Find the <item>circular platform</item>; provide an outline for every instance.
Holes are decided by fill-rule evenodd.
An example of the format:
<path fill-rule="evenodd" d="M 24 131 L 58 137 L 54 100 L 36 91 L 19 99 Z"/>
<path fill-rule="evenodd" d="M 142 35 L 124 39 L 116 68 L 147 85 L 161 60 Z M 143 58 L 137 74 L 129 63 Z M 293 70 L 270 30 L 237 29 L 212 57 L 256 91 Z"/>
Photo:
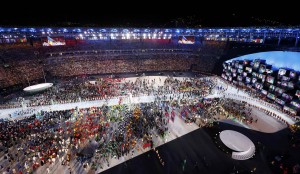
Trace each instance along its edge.
<path fill-rule="evenodd" d="M 53 86 L 53 83 L 42 83 L 40 84 L 29 86 L 23 89 L 25 92 L 39 92 L 44 90 Z"/>
<path fill-rule="evenodd" d="M 241 160 L 245 160 L 250 158 L 254 155 L 255 151 L 255 147 L 254 144 L 249 138 L 242 134 L 236 131 L 230 130 L 224 130 L 219 135 L 222 142 L 229 148 L 234 151 L 232 154 L 232 158 L 234 159 Z"/>

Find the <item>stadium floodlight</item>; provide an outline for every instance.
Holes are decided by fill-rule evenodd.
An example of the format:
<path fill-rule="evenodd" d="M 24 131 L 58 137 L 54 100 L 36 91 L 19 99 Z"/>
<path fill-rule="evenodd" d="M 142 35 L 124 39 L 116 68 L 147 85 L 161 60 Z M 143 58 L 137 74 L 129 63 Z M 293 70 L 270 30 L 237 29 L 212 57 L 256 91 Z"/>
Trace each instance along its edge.
<path fill-rule="evenodd" d="M 35 32 L 37 31 L 33 28 L 30 28 L 29 31 L 31 32 Z"/>

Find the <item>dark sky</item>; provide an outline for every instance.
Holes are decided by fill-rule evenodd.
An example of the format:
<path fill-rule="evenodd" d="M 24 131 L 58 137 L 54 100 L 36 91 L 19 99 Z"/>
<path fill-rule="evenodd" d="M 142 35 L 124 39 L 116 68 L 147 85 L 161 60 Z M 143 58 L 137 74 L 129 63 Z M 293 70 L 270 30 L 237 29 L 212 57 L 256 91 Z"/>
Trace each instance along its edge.
<path fill-rule="evenodd" d="M 282 1 L 277 8 L 265 6 L 258 2 L 243 1 L 240 5 L 232 4 L 221 4 L 216 1 L 207 0 L 205 4 L 199 0 L 196 5 L 196 2 L 169 3 L 164 3 L 163 6 L 160 2 L 144 1 L 137 3 L 120 3 L 112 0 L 110 4 L 105 4 L 101 1 L 89 2 L 84 1 L 78 2 L 73 2 L 69 4 L 62 4 L 51 1 L 43 2 L 38 6 L 34 3 L 19 4 L 13 7 L 14 1 L 11 1 L 13 8 L 9 5 L 10 8 L 0 7 L 3 9 L 0 13 L 0 26 L 88 26 L 111 27 L 227 27 L 250 26 L 293 26 L 300 25 L 300 19 L 297 5 L 289 4 L 283 5 Z"/>

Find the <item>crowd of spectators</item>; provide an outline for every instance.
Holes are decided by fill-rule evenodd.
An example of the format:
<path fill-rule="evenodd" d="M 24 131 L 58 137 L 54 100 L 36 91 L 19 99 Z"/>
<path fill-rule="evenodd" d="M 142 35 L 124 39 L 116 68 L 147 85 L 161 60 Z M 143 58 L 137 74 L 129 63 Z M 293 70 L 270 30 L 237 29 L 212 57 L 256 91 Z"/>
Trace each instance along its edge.
<path fill-rule="evenodd" d="M 36 47 L 26 43 L 14 47 L 14 44 L 0 47 L 0 88 L 8 87 L 21 84 L 26 86 L 44 78 L 46 70 L 49 75 L 61 77 L 68 76 L 73 76 L 85 74 L 128 73 L 126 72 L 160 71 L 185 71 L 190 69 L 192 64 L 196 65 L 194 70 L 206 72 L 211 72 L 217 60 L 216 57 L 221 54 L 225 44 L 221 42 L 189 45 L 183 45 L 171 42 L 162 42 L 118 41 L 114 41 L 92 42 L 90 41 L 82 44 L 53 47 Z M 125 54 L 113 55 L 108 54 L 98 55 L 81 54 L 76 55 L 76 52 L 82 51 L 101 50 L 125 50 L 129 49 L 134 50 Z M 59 56 L 49 57 L 50 54 L 57 55 L 65 52 L 75 52 L 70 56 L 61 57 Z M 140 50 L 151 50 L 151 53 L 146 52 L 142 55 L 136 53 L 135 49 Z M 173 49 L 182 49 L 183 53 L 173 52 L 164 52 L 169 49 L 173 51 Z"/>

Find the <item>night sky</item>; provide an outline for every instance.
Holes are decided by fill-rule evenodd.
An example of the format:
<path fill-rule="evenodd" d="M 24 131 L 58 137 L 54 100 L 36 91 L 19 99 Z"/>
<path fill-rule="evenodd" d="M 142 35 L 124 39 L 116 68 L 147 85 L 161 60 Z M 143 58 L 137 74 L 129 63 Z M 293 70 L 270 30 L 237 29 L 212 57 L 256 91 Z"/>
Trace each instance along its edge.
<path fill-rule="evenodd" d="M 199 0 L 196 5 L 194 2 L 171 3 L 162 5 L 160 2 L 144 1 L 137 3 L 122 2 L 122 4 L 116 1 L 112 1 L 110 5 L 101 1 L 89 2 L 84 1 L 80 2 L 74 2 L 67 4 L 56 3 L 52 1 L 45 1 L 38 5 L 35 3 L 18 4 L 13 1 L 8 1 L 13 5 L 2 6 L 0 13 L 0 26 L 68 26 L 72 27 L 79 26 L 102 27 L 215 27 L 272 26 L 300 26 L 300 19 L 297 5 L 290 3 L 288 4 L 280 3 L 277 8 L 273 7 L 263 6 L 260 2 L 244 1 L 239 5 L 221 4 L 216 1 L 208 0 L 206 4 Z"/>

